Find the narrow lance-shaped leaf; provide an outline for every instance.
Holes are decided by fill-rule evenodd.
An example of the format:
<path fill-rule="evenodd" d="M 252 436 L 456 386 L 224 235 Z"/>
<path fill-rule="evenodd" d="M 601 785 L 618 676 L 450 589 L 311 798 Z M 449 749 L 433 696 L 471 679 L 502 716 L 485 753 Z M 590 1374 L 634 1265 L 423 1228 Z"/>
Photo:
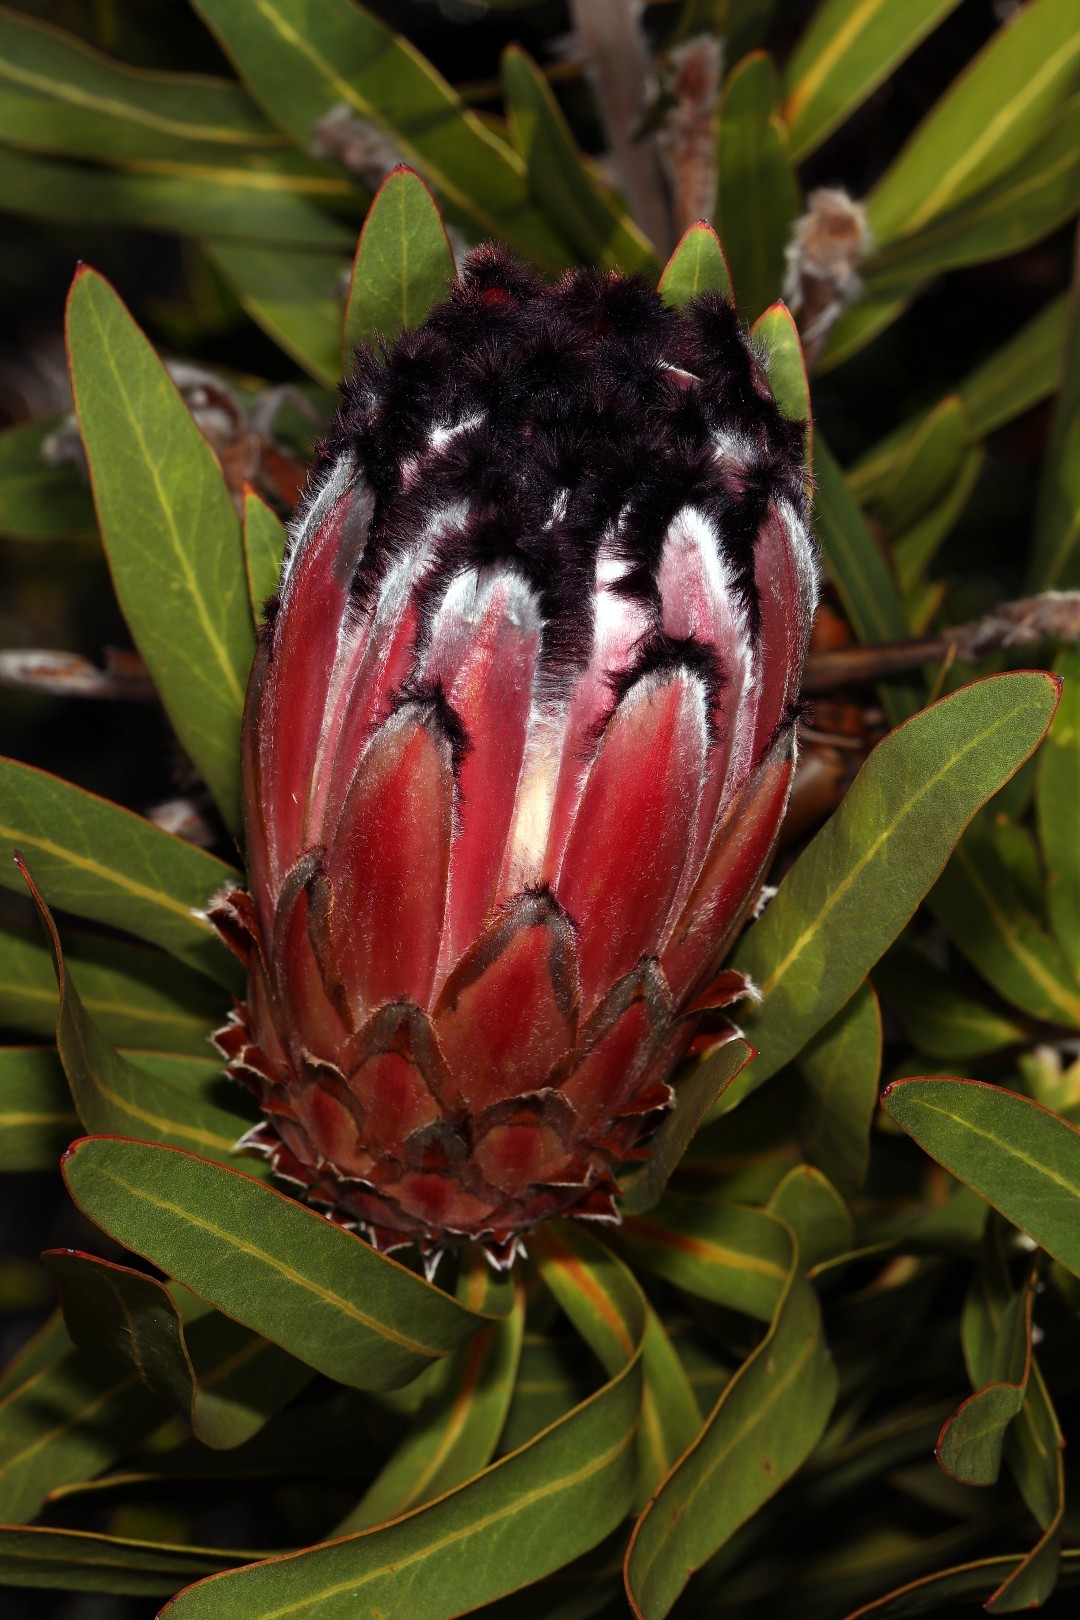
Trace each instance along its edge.
<path fill-rule="evenodd" d="M 252 150 L 278 150 L 285 144 L 282 136 L 237 84 L 224 78 L 139 70 L 101 54 L 76 37 L 4 7 L 0 11 L 0 137 L 22 147 L 114 162 L 177 158 L 195 149 L 217 148 L 223 157 Z"/>
<path fill-rule="evenodd" d="M 72 1349 L 17 1386 L 0 1404 L 0 1521 L 15 1525 L 36 1516 L 47 1494 L 63 1485 L 93 1477 L 142 1440 L 168 1416 L 168 1408 L 147 1390 L 134 1375 L 108 1358 Z"/>
<path fill-rule="evenodd" d="M 420 175 L 401 164 L 383 182 L 366 217 L 355 254 L 342 334 L 342 364 L 345 374 L 352 370 L 355 347 L 383 338 L 390 342 L 402 330 L 420 326 L 434 303 L 446 295 L 455 270 L 453 255 L 434 196 Z"/>
<path fill-rule="evenodd" d="M 871 1130 L 878 1097 L 882 1049 L 881 1013 L 872 986 L 867 982 L 800 1053 L 798 1067 L 806 1089 L 802 1128 L 804 1148 L 811 1162 L 819 1166 L 843 1191 L 862 1186 L 869 1163 Z"/>
<path fill-rule="evenodd" d="M 784 1285 L 789 1256 L 783 1225 L 765 1211 L 724 1202 L 717 1198 L 669 1192 L 649 1216 L 629 1218 L 614 1240 L 636 1268 L 640 1266 L 689 1293 L 765 1321 L 771 1318 Z"/>
<path fill-rule="evenodd" d="M 224 885 L 240 881 L 234 868 L 129 811 L 43 772 L 14 761 L 0 759 L 0 838 L 6 847 L 0 860 L 0 884 L 25 895 L 24 877 L 9 857 L 17 846 L 33 867 L 51 902 L 80 916 L 123 929 L 161 947 L 226 988 L 238 988 L 239 974 L 207 922 L 203 911 L 210 897 Z"/>
<path fill-rule="evenodd" d="M 904 1617 L 943 1612 L 958 1602 L 982 1600 L 991 1596 L 1024 1562 L 1023 1554 L 1005 1554 L 954 1566 L 911 1582 L 861 1607 L 847 1616 L 845 1620 L 900 1620 Z M 1073 1589 L 1080 1584 L 1080 1550 L 1073 1549 L 1062 1553 L 1058 1590 Z"/>
<path fill-rule="evenodd" d="M 644 1620 L 661 1620 L 671 1609 L 690 1577 L 795 1474 L 821 1437 L 837 1392 L 837 1375 L 825 1342 L 818 1303 L 810 1286 L 800 1274 L 797 1246 L 788 1228 L 786 1277 L 767 1335 L 728 1384 L 692 1448 L 665 1481 L 635 1527 L 625 1563 L 626 1586 L 634 1613 Z"/>
<path fill-rule="evenodd" d="M 892 1083 L 882 1097 L 886 1112 L 933 1157 L 1077 1275 L 1080 1271 L 1080 1130 L 1036 1103 L 1013 1092 L 980 1082 L 949 1078 L 916 1078 Z"/>
<path fill-rule="evenodd" d="M 413 47 L 373 15 L 349 0 L 261 0 L 257 6 L 236 8 L 229 0 L 195 0 L 195 7 L 235 63 L 252 93 L 305 151 L 309 148 L 317 122 L 334 108 L 344 106 L 349 114 L 388 137 L 404 161 L 416 165 L 456 216 L 481 235 L 499 236 L 548 271 L 562 269 L 570 258 L 564 242 L 532 202 L 521 159 L 488 125 L 464 106 L 451 88 Z"/>
<path fill-rule="evenodd" d="M 114 1138 L 92 1138 L 75 1145 L 64 1162 L 65 1179 L 80 1209 L 112 1236 L 228 1314 L 331 1377 L 359 1388 L 384 1389 L 398 1386 L 466 1341 L 486 1320 L 308 1208 L 245 1175 L 174 1149 Z"/>
<path fill-rule="evenodd" d="M 841 1195 L 821 1171 L 810 1165 L 796 1165 L 786 1175 L 770 1197 L 768 1205 L 769 1213 L 784 1221 L 795 1235 L 799 1250 L 800 1262 L 806 1272 L 811 1273 L 850 1252 L 855 1244 L 855 1229 L 851 1213 Z"/>
<path fill-rule="evenodd" d="M 56 1030 L 57 1046 L 76 1107 L 86 1129 L 100 1131 L 131 1130 L 144 1137 L 196 1149 L 216 1159 L 228 1159 L 251 1116 L 240 1107 L 232 1114 L 203 1093 L 196 1081 L 218 1078 L 222 1067 L 219 1061 L 146 1054 L 141 1066 L 125 1058 L 107 1043 L 86 1011 L 67 972 L 56 926 L 27 872 L 27 881 L 39 906 L 43 926 L 52 951 L 59 993 Z M 169 1075 L 178 1071 L 185 1075 L 181 1084 Z"/>
<path fill-rule="evenodd" d="M 1061 346 L 1055 361 L 1060 390 L 1054 411 L 1039 484 L 1034 540 L 1028 572 L 1028 588 L 1034 590 L 1071 588 L 1080 583 L 1080 260 L 1074 267 L 1073 283 L 1066 304 Z"/>
<path fill-rule="evenodd" d="M 502 81 L 514 143 L 525 164 L 534 193 L 544 209 L 585 261 L 628 272 L 637 269 L 654 276 L 658 267 L 653 248 L 635 224 L 598 185 L 586 165 L 547 82 L 527 54 L 517 46 L 510 46 L 501 57 Z"/>
<path fill-rule="evenodd" d="M 55 464 L 44 457 L 44 445 L 63 423 L 63 417 L 51 417 L 40 421 L 21 423 L 0 431 L 0 536 L 18 540 L 82 538 L 96 536 L 97 526 L 92 502 L 77 469 L 69 463 Z"/>
<path fill-rule="evenodd" d="M 253 618 L 256 625 L 262 623 L 264 606 L 277 589 L 286 537 L 284 525 L 260 495 L 249 486 L 245 486 L 243 510 L 243 537 L 245 566 Z"/>
<path fill-rule="evenodd" d="M 339 251 L 284 249 L 220 241 L 203 243 L 210 261 L 226 281 L 248 316 L 284 351 L 318 382 L 333 388 L 339 380 L 342 318 L 349 270 L 347 257 Z"/>
<path fill-rule="evenodd" d="M 0 1171 L 28 1171 L 55 1167 L 62 1151 L 78 1130 L 78 1117 L 72 1105 L 64 1073 L 54 1048 L 41 1047 L 0 1047 Z"/>
<path fill-rule="evenodd" d="M 1054 392 L 1060 383 L 1060 362 L 1066 326 L 1067 299 L 1064 295 L 1053 300 L 959 384 L 955 392 L 966 413 L 971 441 L 976 442 Z M 897 458 L 904 454 L 911 439 L 921 432 L 926 417 L 919 415 L 888 435 L 848 470 L 846 477 L 850 490 L 861 503 L 871 502 L 890 475 Z"/>
<path fill-rule="evenodd" d="M 891 734 L 872 753 L 841 806 L 788 872 L 775 899 L 742 939 L 732 962 L 762 989 L 763 1004 L 744 1017 L 747 1032 L 760 1054 L 729 1090 L 729 1099 L 744 1094 L 791 1059 L 852 995 L 874 963 L 900 931 L 940 871 L 961 831 L 983 802 L 1006 781 L 1038 745 L 1053 716 L 1059 693 L 1053 677 L 1034 672 L 988 678 L 953 693 Z"/>
<path fill-rule="evenodd" d="M 1063 680 L 1062 702 L 1039 757 L 1036 806 L 1041 851 L 1047 868 L 1046 902 L 1054 933 L 1080 981 L 1080 840 L 1077 836 L 1076 810 L 1080 800 L 1080 648 L 1063 649 L 1055 664 L 1055 671 Z"/>
<path fill-rule="evenodd" d="M 929 904 L 945 931 L 995 989 L 1015 1006 L 1034 1017 L 1080 1029 L 1080 989 L 1065 953 L 1029 908 L 1019 884 L 988 835 L 988 829 L 980 822 L 968 832 L 931 894 Z"/>
<path fill-rule="evenodd" d="M 0 1583 L 5 1586 L 151 1597 L 172 1595 L 182 1583 L 243 1563 L 258 1555 L 241 1551 L 120 1538 L 100 1533 L 33 1526 L 19 1527 L 0 1526 Z"/>
<path fill-rule="evenodd" d="M 157 951 L 98 935 L 66 930 L 64 955 L 77 977 L 85 1006 L 106 1039 L 117 1045 L 197 1056 L 206 1055 L 210 1033 L 220 1022 L 224 996 L 209 981 Z M 37 1036 L 55 1036 L 58 993 L 51 952 L 35 922 L 32 933 L 21 928 L 0 931 L 0 1019 L 6 1026 Z"/>
<path fill-rule="evenodd" d="M 386 1526 L 198 1584 L 181 1594 L 165 1612 L 171 1620 L 240 1620 L 255 1613 L 302 1612 L 322 1620 L 356 1620 L 357 1604 L 390 1614 L 406 1600 L 410 1620 L 446 1620 L 528 1586 L 599 1545 L 621 1523 L 632 1501 L 636 1478 L 635 1441 L 641 1397 L 641 1339 L 644 1327 L 632 1293 L 615 1308 L 622 1318 L 612 1333 L 628 1338 L 633 1351 L 609 1382 L 529 1442 L 450 1494 Z"/>
<path fill-rule="evenodd" d="M 736 67 L 726 82 L 719 115 L 717 226 L 730 268 L 737 303 L 743 315 L 753 319 L 773 301 L 780 293 L 789 228 L 799 209 L 799 190 L 787 150 L 786 132 L 778 117 L 779 83 L 771 58 L 764 52 L 753 52 Z"/>
<path fill-rule="evenodd" d="M 208 167 L 203 163 L 169 165 L 169 172 L 114 172 L 0 148 L 0 178 L 6 210 L 32 219 L 79 224 L 113 224 L 226 241 L 249 241 L 269 247 L 327 248 L 348 246 L 353 231 L 332 212 L 350 204 L 359 217 L 363 197 L 348 182 L 333 175 L 311 174 L 305 159 L 286 153 L 271 159 L 258 155 L 247 164 Z"/>
<path fill-rule="evenodd" d="M 1038 241 L 1074 216 L 1080 206 L 1080 160 L 1076 154 L 1080 127 L 1080 104 L 1075 95 L 1050 123 L 1030 151 L 968 199 L 931 220 L 920 230 L 887 244 L 869 257 L 862 268 L 867 300 L 896 297 L 910 298 L 925 281 L 946 271 L 1011 254 Z"/>
<path fill-rule="evenodd" d="M 143 1273 L 70 1250 L 47 1251 L 44 1258 L 58 1287 L 66 1322 L 75 1343 L 84 1351 L 99 1352 L 130 1368 L 151 1393 L 180 1410 L 189 1420 L 197 1441 L 220 1450 L 244 1443 L 311 1378 L 311 1369 L 232 1320 L 202 1306 L 186 1324 L 179 1305 L 166 1286 Z"/>
<path fill-rule="evenodd" d="M 680 1078 L 676 1087 L 674 1104 L 649 1144 L 651 1156 L 646 1164 L 624 1176 L 620 1183 L 619 1207 L 625 1215 L 641 1214 L 653 1207 L 662 1195 L 668 1180 L 686 1151 L 695 1133 L 725 1089 L 750 1059 L 753 1051 L 743 1040 L 735 1039 L 726 1043 Z"/>
<path fill-rule="evenodd" d="M 1000 1470 L 1006 1431 L 1024 1403 L 1032 1361 L 1032 1315 L 1036 1280 L 1033 1274 L 1009 1302 L 997 1330 L 986 1383 L 967 1399 L 948 1420 L 939 1437 L 936 1454 L 940 1466 L 953 1477 L 975 1486 L 995 1483 Z"/>
<path fill-rule="evenodd" d="M 900 594 L 888 566 L 860 510 L 848 491 L 842 471 L 819 434 L 815 446 L 816 486 L 814 512 L 815 529 L 823 549 L 826 566 L 840 596 L 857 638 L 865 644 L 906 639 L 909 629 Z M 919 689 L 912 681 L 891 682 L 882 687 L 883 703 L 895 722 L 911 714 L 919 705 Z"/>
<path fill-rule="evenodd" d="M 872 494 L 876 513 L 892 537 L 902 534 L 952 483 L 970 437 L 969 429 L 962 402 L 954 395 L 943 400 L 922 418 L 917 432 L 906 444 L 894 460 L 885 478 Z"/>
<path fill-rule="evenodd" d="M 1050 115 L 1080 82 L 1080 36 L 1070 0 L 1035 0 L 1014 12 L 930 112 L 868 197 L 868 219 L 876 241 L 883 243 L 916 230 L 1011 166 L 1037 138 Z"/>
<path fill-rule="evenodd" d="M 902 6 L 887 0 L 825 0 L 815 10 L 788 63 L 786 74 L 787 97 L 783 110 L 795 161 L 805 158 L 874 91 L 936 26 L 957 6 L 959 0 L 906 0 Z"/>
<path fill-rule="evenodd" d="M 475 1477 L 491 1460 L 503 1430 L 518 1369 L 524 1318 L 524 1297 L 520 1284 L 494 1272 L 478 1252 L 464 1256 L 457 1295 L 470 1309 L 501 1318 L 480 1330 L 464 1347 L 440 1364 L 408 1434 L 395 1450 L 356 1508 L 334 1529 L 335 1537 L 387 1522 L 409 1512 Z"/>
<path fill-rule="evenodd" d="M 677 245 L 661 275 L 658 290 L 667 303 L 676 308 L 682 308 L 693 298 L 707 292 L 718 293 L 729 301 L 733 299 L 731 279 L 721 243 L 712 227 L 706 221 L 699 221 L 688 228 Z"/>
<path fill-rule="evenodd" d="M 139 651 L 150 669 L 178 736 L 206 779 L 229 825 L 239 827 L 239 731 L 246 682 L 254 647 L 245 580 L 239 521 L 215 456 L 195 424 L 168 373 L 106 280 L 85 268 L 76 275 L 68 305 L 67 328 L 72 384 L 103 536 L 118 597 Z"/>
<path fill-rule="evenodd" d="M 907 1038 L 920 1050 L 944 1059 L 972 1059 L 1025 1041 L 1025 1026 L 957 989 L 919 949 L 900 940 L 875 968 L 875 981 L 902 1023 Z"/>

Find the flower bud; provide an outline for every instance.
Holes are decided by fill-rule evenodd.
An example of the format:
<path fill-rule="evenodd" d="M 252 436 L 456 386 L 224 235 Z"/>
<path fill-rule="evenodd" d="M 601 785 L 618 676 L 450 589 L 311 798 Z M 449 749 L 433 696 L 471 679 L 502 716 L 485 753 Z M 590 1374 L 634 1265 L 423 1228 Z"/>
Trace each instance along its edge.
<path fill-rule="evenodd" d="M 455 1239 L 479 1240 L 504 1264 L 529 1226 L 554 1214 L 617 1219 L 615 1169 L 646 1149 L 673 1096 L 669 1077 L 707 1020 L 748 988 L 722 957 L 756 892 L 786 805 L 792 767 L 799 682 L 816 592 L 815 557 L 805 526 L 800 426 L 784 421 L 730 305 L 706 296 L 677 314 L 642 282 L 582 270 L 547 288 L 495 248 L 475 251 L 446 302 L 381 356 L 362 350 L 291 543 L 250 681 L 242 742 L 250 892 L 220 896 L 213 916 L 248 968 L 248 998 L 218 1039 L 234 1073 L 254 1089 L 266 1117 L 250 1138 L 306 1196 L 386 1250 L 416 1242 L 429 1259 Z"/>

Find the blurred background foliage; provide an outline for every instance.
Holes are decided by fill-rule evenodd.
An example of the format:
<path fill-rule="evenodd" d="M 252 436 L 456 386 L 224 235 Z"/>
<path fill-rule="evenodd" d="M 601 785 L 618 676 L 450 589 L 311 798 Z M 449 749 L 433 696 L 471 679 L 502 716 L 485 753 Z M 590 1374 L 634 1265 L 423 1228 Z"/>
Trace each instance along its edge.
<path fill-rule="evenodd" d="M 74 266 L 85 260 L 109 278 L 175 372 L 235 491 L 248 479 L 284 517 L 333 405 L 355 242 L 375 188 L 402 158 L 427 178 L 446 214 L 455 251 L 497 233 L 548 273 L 586 261 L 658 273 L 686 225 L 704 213 L 720 232 L 741 313 L 753 322 L 785 291 L 807 332 L 815 307 L 796 226 L 820 188 L 841 188 L 867 212 L 868 244 L 832 256 L 826 321 L 809 334 L 818 524 L 828 582 L 804 772 L 782 862 L 790 863 L 888 726 L 977 673 L 1052 660 L 1080 686 L 1075 616 L 984 622 L 1006 603 L 1080 586 L 1080 383 L 1073 240 L 1080 203 L 1080 18 L 1061 0 L 887 0 L 686 0 L 643 8 L 649 95 L 619 126 L 631 152 L 621 168 L 611 98 L 581 42 L 605 6 L 386 0 L 367 9 L 397 40 L 341 0 L 288 0 L 300 35 L 270 29 L 254 0 L 39 0 L 0 7 L 0 566 L 0 647 L 59 650 L 95 665 L 131 642 L 113 595 L 70 413 L 61 317 Z M 961 1300 L 971 1382 L 1016 1381 L 1007 1366 L 978 1365 L 977 1312 L 1023 1305 L 1036 1287 L 1040 1366 L 1025 1410 L 1046 1433 L 1075 1424 L 1080 1350 L 1075 1277 L 1017 1245 L 1016 1234 L 942 1171 L 917 1158 L 887 1119 L 875 1132 L 872 1188 L 853 1195 L 860 1247 L 870 1251 L 921 1210 L 918 1237 L 831 1302 L 830 1335 L 847 1347 L 837 1418 L 793 1492 L 768 1505 L 706 1566 L 676 1612 L 836 1617 L 926 1571 L 1080 1531 L 1029 1447 L 1009 1454 L 1014 1479 L 976 1489 L 936 1469 L 931 1448 L 967 1388 L 960 1338 Z M 981 812 L 927 906 L 876 968 L 885 1050 L 868 990 L 759 1096 L 695 1143 L 683 1179 L 723 1178 L 727 1198 L 764 1204 L 804 1157 L 858 1184 L 860 1143 L 818 1145 L 832 1075 L 875 1095 L 880 1077 L 959 1073 L 1007 1086 L 1080 1124 L 1080 712 L 1070 685 L 1048 747 Z M 143 812 L 179 797 L 223 848 L 221 829 L 132 664 L 106 664 L 117 701 L 65 697 L 17 656 L 3 667 L 2 751 Z M 223 1485 L 196 1516 L 160 1480 L 147 1498 L 118 1484 L 81 1522 L 127 1535 L 266 1547 L 320 1534 L 352 1497 L 322 1480 L 322 1498 L 299 1482 Z M 0 1347 L 6 1360 L 54 1298 L 36 1251 L 86 1238 L 52 1171 L 31 1171 L 0 1183 L 7 1230 L 0 1280 Z M 685 1276 L 659 1270 L 654 1299 L 670 1307 L 683 1359 L 706 1407 L 747 1344 L 746 1327 Z M 536 1388 L 581 1389 L 583 1375 L 561 1323 L 526 1340 Z M 872 653 L 859 680 L 827 657 L 917 639 L 925 652 L 895 667 Z M 149 1600 L 60 1598 L 65 1616 L 147 1615 Z M 26 987 L 0 962 L 0 1018 L 25 1032 Z M 351 310 L 349 334 L 366 337 L 379 314 L 375 294 Z M 49 1600 L 37 1592 L 4 1596 L 12 1615 L 46 1615 Z M 403 1413 L 389 1405 L 366 1419 L 396 1435 Z M 4 920 L 28 925 L 21 901 L 3 896 Z M 327 1479 L 335 1460 L 332 1413 L 324 1414 Z M 1076 1612 L 1067 1590 L 1045 1612 Z M 540 1423 L 514 1408 L 523 1436 Z"/>

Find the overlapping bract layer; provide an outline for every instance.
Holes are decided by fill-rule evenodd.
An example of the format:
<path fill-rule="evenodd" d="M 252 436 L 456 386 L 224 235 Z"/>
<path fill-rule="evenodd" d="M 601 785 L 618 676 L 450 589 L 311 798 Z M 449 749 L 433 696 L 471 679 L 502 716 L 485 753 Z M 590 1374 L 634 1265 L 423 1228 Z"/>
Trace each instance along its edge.
<path fill-rule="evenodd" d="M 507 1259 L 523 1229 L 553 1213 L 612 1218 L 615 1168 L 642 1148 L 673 1096 L 667 1079 L 708 1014 L 746 990 L 739 975 L 719 972 L 724 950 L 755 892 L 785 807 L 792 766 L 797 693 L 815 596 L 814 552 L 805 530 L 799 428 L 783 420 L 729 305 L 707 297 L 679 316 L 642 283 L 580 271 L 547 289 L 496 250 L 482 249 L 426 324 L 380 357 L 364 351 L 324 450 L 319 482 L 296 529 L 250 682 L 244 732 L 244 784 L 251 893 L 221 897 L 214 918 L 249 967 L 249 997 L 219 1041 L 267 1115 L 256 1135 L 281 1172 L 385 1249 L 416 1240 L 429 1255 L 454 1236 L 481 1238 L 496 1259 Z"/>

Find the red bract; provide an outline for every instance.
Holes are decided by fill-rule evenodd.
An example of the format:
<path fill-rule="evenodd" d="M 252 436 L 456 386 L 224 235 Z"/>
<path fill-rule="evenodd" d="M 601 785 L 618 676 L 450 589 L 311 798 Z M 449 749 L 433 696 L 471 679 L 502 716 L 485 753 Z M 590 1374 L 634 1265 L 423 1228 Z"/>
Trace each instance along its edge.
<path fill-rule="evenodd" d="M 642 1151 L 674 1095 L 667 1080 L 707 1017 L 747 989 L 740 975 L 720 971 L 724 950 L 754 895 L 783 814 L 792 770 L 798 686 L 815 595 L 814 554 L 804 526 L 799 428 L 783 420 L 730 306 L 706 297 L 678 315 L 641 283 L 582 271 L 547 289 L 494 249 L 474 253 L 446 303 L 381 357 L 362 351 L 291 546 L 251 677 L 244 728 L 245 804 L 251 891 L 221 897 L 214 917 L 249 969 L 249 999 L 218 1039 L 235 1072 L 255 1089 L 266 1117 L 251 1138 L 309 1197 L 386 1249 L 416 1241 L 429 1258 L 454 1238 L 480 1239 L 503 1262 L 528 1226 L 557 1213 L 616 1219 L 614 1170 Z"/>

